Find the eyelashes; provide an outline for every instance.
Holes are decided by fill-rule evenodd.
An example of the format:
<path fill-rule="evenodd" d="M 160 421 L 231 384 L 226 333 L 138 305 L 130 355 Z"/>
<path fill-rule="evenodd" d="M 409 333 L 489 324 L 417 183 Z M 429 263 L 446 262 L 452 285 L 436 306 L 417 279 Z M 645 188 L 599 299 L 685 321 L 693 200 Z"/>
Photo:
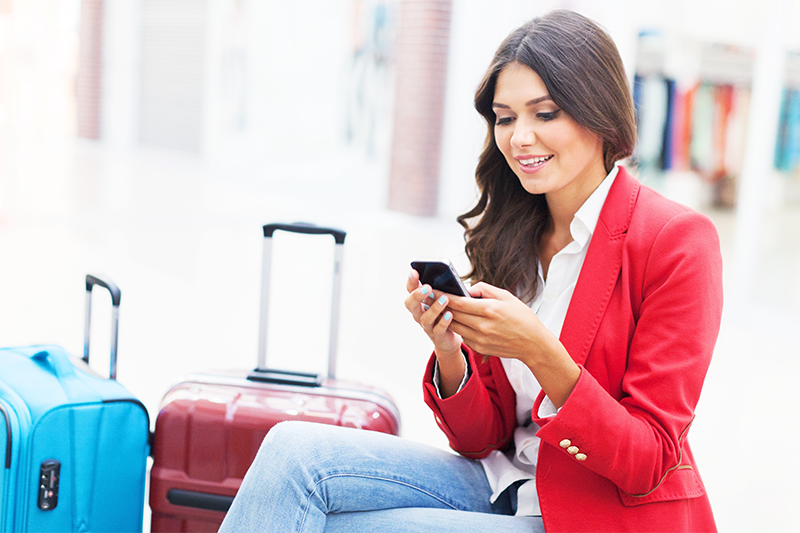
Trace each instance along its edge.
<path fill-rule="evenodd" d="M 552 120 L 553 120 L 558 117 L 562 110 L 558 109 L 554 111 L 546 113 L 538 113 L 536 117 L 546 122 Z"/>
<path fill-rule="evenodd" d="M 557 118 L 561 114 L 562 110 L 561 109 L 557 109 L 551 112 L 541 112 L 536 114 L 536 118 L 544 122 L 552 121 Z M 497 126 L 505 126 L 511 124 L 516 118 L 512 117 L 497 118 L 495 124 Z"/>

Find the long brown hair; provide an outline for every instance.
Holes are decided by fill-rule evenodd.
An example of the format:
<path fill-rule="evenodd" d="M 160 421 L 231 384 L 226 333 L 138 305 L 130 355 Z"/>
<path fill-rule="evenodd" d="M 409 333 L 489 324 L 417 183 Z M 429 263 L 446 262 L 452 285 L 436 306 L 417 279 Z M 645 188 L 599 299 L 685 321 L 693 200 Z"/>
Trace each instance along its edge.
<path fill-rule="evenodd" d="M 544 195 L 530 194 L 525 190 L 496 145 L 494 133 L 496 118 L 492 106 L 498 74 L 510 63 L 517 62 L 528 66 L 540 76 L 555 104 L 582 126 L 602 138 L 605 170 L 609 173 L 617 161 L 632 154 L 636 138 L 633 102 L 619 52 L 609 35 L 590 19 L 572 11 L 557 10 L 527 23 L 511 33 L 500 46 L 475 95 L 474 106 L 487 122 L 487 138 L 476 169 L 476 180 L 480 193 L 477 205 L 456 219 L 465 229 L 466 251 L 473 269 L 466 277 L 474 281 L 483 281 L 519 294 L 525 301 L 535 297 L 537 286 L 538 245 L 549 223 L 549 212 Z"/>

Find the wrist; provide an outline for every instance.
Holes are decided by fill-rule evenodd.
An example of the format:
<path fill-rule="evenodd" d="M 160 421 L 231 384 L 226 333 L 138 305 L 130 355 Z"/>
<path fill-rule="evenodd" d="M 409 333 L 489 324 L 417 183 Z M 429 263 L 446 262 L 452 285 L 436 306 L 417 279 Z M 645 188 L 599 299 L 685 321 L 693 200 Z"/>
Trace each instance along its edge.
<path fill-rule="evenodd" d="M 441 362 L 445 362 L 458 361 L 462 360 L 466 358 L 466 354 L 462 350 L 460 345 L 455 348 L 443 348 L 435 347 L 434 352 L 437 359 Z"/>

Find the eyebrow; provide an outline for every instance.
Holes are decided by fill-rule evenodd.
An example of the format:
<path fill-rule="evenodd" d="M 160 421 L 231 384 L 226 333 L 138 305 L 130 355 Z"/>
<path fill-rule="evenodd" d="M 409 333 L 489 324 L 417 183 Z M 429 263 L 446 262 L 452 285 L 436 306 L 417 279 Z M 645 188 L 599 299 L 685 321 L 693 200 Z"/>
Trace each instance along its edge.
<path fill-rule="evenodd" d="M 546 95 L 539 97 L 526 102 L 525 106 L 531 106 L 542 102 L 548 100 L 552 100 L 552 97 L 549 95 Z M 492 107 L 502 108 L 509 109 L 510 107 L 504 104 L 493 102 Z"/>

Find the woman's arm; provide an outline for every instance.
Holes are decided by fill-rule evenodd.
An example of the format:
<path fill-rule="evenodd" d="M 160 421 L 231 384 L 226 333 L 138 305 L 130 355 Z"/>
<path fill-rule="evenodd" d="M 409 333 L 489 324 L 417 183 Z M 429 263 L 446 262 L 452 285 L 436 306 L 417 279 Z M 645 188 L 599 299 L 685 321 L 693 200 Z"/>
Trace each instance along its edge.
<path fill-rule="evenodd" d="M 534 406 L 534 420 L 542 427 L 537 435 L 562 453 L 613 482 L 626 494 L 642 496 L 655 489 L 673 469 L 692 468 L 684 454 L 684 444 L 710 361 L 720 326 L 722 303 L 721 258 L 716 230 L 708 218 L 695 212 L 686 212 L 670 218 L 641 257 L 635 257 L 637 274 L 628 271 L 619 286 L 632 308 L 630 317 L 606 313 L 577 384 L 557 415 L 550 419 L 537 419 Z M 573 455 L 560 444 L 566 440 L 579 451 Z"/>
<path fill-rule="evenodd" d="M 407 281 L 408 296 L 405 301 L 406 307 L 434 344 L 434 351 L 425 373 L 424 388 L 425 400 L 434 413 L 437 423 L 448 438 L 453 449 L 467 456 L 480 457 L 487 455 L 494 449 L 503 448 L 510 442 L 515 426 L 515 395 L 498 360 L 491 364 L 462 344 L 462 338 L 449 329 L 452 319 L 452 313 L 446 310 L 449 298 L 435 295 L 429 286 L 420 286 L 418 272 L 412 270 Z M 459 390 L 466 372 L 464 354 L 470 361 L 471 375 L 463 389 Z M 433 368 L 437 361 L 439 368 L 439 395 L 433 382 Z"/>
<path fill-rule="evenodd" d="M 437 296 L 429 285 L 421 285 L 418 272 L 412 269 L 407 280 L 407 288 L 408 295 L 405 301 L 405 305 L 415 321 L 419 324 L 434 344 L 434 352 L 439 364 L 439 389 L 444 399 L 456 393 L 463 380 L 466 369 L 461 349 L 462 339 L 449 329 L 453 314 L 446 311 L 447 299 L 444 295 Z"/>
<path fill-rule="evenodd" d="M 477 283 L 469 291 L 474 298 L 453 297 L 450 304 L 454 317 L 450 329 L 460 336 L 467 345 L 477 352 L 493 356 L 519 359 L 531 370 L 545 393 L 558 409 L 567 400 L 580 375 L 580 370 L 558 338 L 544 326 L 531 308 L 507 291 L 484 283 Z"/>
<path fill-rule="evenodd" d="M 506 448 L 511 441 L 516 427 L 516 399 L 515 394 L 509 383 L 501 362 L 495 358 L 484 359 L 483 356 L 464 346 L 472 372 L 464 387 L 457 393 L 450 397 L 443 399 L 438 396 L 432 380 L 435 356 L 432 356 L 427 367 L 423 384 L 424 398 L 426 403 L 433 411 L 437 424 L 447 437 L 452 448 L 463 455 L 472 458 L 481 458 L 487 456 L 491 451 Z"/>

